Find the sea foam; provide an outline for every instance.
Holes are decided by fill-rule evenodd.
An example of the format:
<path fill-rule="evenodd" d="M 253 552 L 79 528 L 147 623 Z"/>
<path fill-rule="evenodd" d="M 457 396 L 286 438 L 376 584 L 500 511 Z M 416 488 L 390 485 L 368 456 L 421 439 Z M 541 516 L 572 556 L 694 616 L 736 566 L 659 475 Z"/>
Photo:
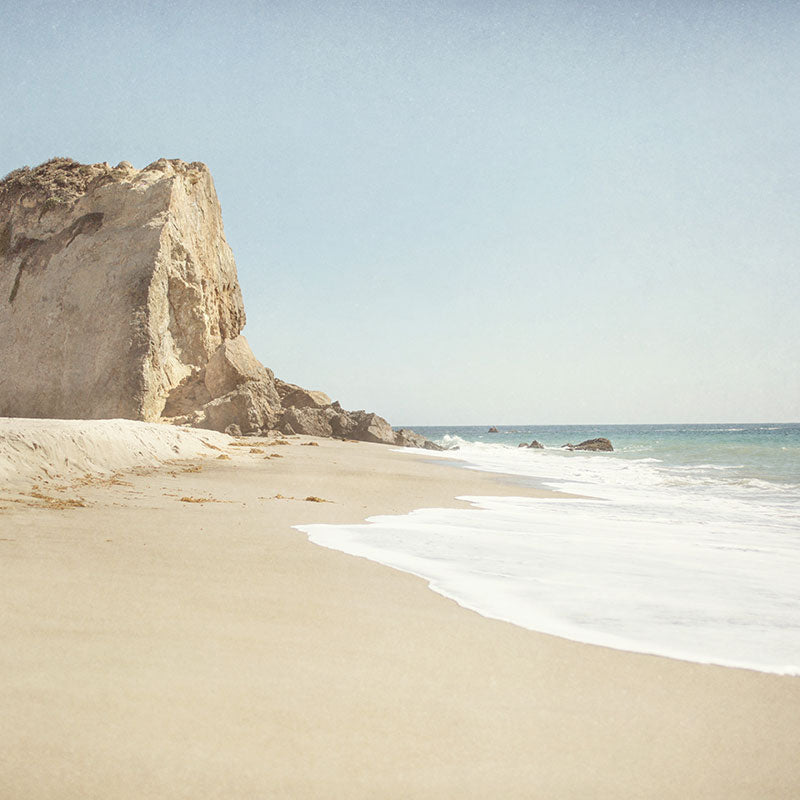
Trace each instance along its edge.
<path fill-rule="evenodd" d="M 425 578 L 436 591 L 485 616 L 505 620 L 530 629 L 588 643 L 688 660 L 783 674 L 800 675 L 800 498 L 789 486 L 731 479 L 736 471 L 717 470 L 715 465 L 667 467 L 658 458 L 624 459 L 608 455 L 529 450 L 463 441 L 459 450 L 439 457 L 457 457 L 466 467 L 515 475 L 536 484 L 583 496 L 579 499 L 512 497 L 466 497 L 472 508 L 417 510 L 406 516 L 377 516 L 360 525 L 298 525 L 317 544 L 368 558 Z"/>

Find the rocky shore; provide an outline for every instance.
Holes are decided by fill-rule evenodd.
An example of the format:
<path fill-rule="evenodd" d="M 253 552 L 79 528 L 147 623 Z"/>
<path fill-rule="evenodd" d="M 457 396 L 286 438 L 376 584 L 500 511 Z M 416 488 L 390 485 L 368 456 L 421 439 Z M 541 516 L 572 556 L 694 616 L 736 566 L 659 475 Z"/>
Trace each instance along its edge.
<path fill-rule="evenodd" d="M 203 163 L 161 159 L 140 170 L 124 161 L 114 167 L 106 163 L 88 165 L 58 157 L 35 168 L 14 170 L 0 184 L 0 360 L 11 367 L 0 372 L 0 416 L 85 419 L 118 418 L 171 423 L 247 435 L 276 431 L 434 449 L 439 447 L 411 431 L 395 432 L 384 418 L 367 411 L 347 411 L 323 393 L 281 381 L 255 357 L 241 332 L 247 319 L 233 255 L 225 239 L 221 211 L 210 172 Z"/>

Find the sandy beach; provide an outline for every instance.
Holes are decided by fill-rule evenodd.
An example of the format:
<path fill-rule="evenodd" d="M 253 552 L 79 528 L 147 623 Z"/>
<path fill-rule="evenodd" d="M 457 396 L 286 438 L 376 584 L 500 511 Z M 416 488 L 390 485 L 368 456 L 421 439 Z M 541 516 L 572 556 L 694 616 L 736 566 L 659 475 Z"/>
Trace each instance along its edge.
<path fill-rule="evenodd" d="M 330 797 L 711 798 L 794 798 L 800 791 L 800 679 L 701 665 L 573 643 L 481 617 L 432 592 L 418 578 L 313 545 L 292 525 L 358 521 L 372 515 L 456 505 L 458 495 L 533 495 L 538 492 L 517 482 L 374 444 L 294 437 L 280 444 L 254 439 L 212 444 L 206 456 L 97 478 L 9 485 L 0 491 L 0 714 L 0 798 L 326 798 Z"/>

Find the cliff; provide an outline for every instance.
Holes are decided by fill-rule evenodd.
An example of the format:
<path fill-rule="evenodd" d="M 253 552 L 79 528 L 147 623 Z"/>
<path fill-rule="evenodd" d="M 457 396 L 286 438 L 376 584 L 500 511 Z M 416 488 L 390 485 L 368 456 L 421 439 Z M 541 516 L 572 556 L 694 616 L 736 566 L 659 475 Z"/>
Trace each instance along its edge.
<path fill-rule="evenodd" d="M 15 170 L 0 185 L 0 416 L 85 419 L 124 418 L 147 421 L 163 420 L 210 429 L 257 433 L 276 428 L 283 431 L 425 446 L 425 440 L 410 432 L 394 433 L 384 419 L 366 412 L 347 412 L 323 394 L 281 382 L 255 358 L 241 332 L 246 318 L 233 255 L 225 239 L 221 211 L 211 176 L 205 164 L 161 159 L 138 171 L 128 163 L 85 165 L 59 157 L 35 168 Z"/>

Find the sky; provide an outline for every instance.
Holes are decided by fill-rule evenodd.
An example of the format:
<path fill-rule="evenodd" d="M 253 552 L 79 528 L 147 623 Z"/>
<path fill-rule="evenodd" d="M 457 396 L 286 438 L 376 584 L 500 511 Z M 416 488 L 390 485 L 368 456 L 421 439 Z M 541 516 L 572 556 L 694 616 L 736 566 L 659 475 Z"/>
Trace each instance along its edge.
<path fill-rule="evenodd" d="M 0 175 L 59 155 L 90 163 L 129 161 L 140 168 L 162 157 L 206 162 L 213 174 L 249 317 L 244 332 L 255 354 L 285 380 L 325 391 L 347 408 L 375 410 L 396 425 L 524 424 L 800 421 L 800 1 L 636 2 L 358 2 L 95 2 L 0 0 Z"/>

